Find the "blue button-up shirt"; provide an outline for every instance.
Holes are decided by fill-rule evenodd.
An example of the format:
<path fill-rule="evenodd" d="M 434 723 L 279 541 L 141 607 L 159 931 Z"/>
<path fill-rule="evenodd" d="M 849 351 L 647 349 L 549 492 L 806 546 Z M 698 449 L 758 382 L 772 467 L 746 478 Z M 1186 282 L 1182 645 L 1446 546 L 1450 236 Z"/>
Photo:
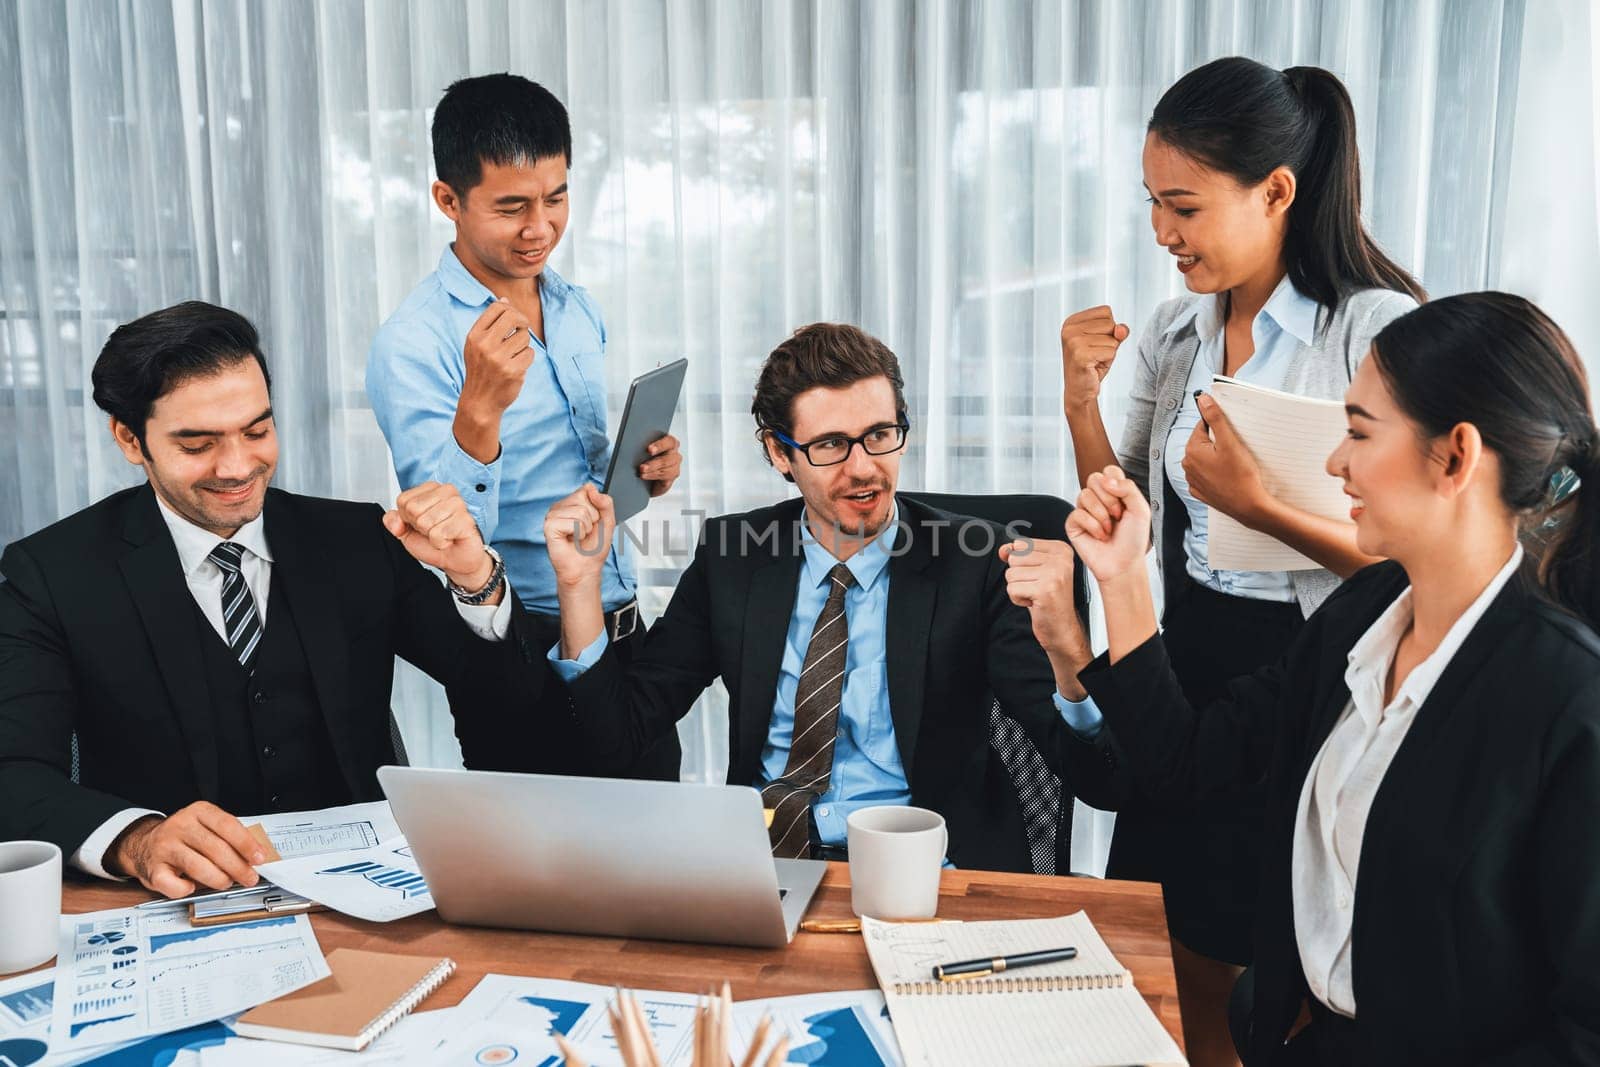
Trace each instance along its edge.
<path fill-rule="evenodd" d="M 846 626 L 848 633 L 845 673 L 829 787 L 813 802 L 812 811 L 821 843 L 844 846 L 847 839 L 846 817 L 857 808 L 876 804 L 910 804 L 910 790 L 897 744 L 888 692 L 886 638 L 892 536 L 876 538 L 844 562 L 857 582 L 845 595 Z M 794 697 L 813 629 L 828 597 L 828 575 L 839 561 L 805 529 L 803 537 L 804 556 L 793 613 L 790 618 L 767 737 L 762 754 L 760 787 L 781 776 L 787 764 L 794 724 Z M 568 682 L 593 665 L 607 646 L 604 632 L 574 660 L 559 659 L 559 643 L 547 655 L 558 675 Z M 1101 716 L 1091 699 L 1073 703 L 1055 693 L 1056 706 L 1071 727 L 1092 733 L 1097 731 Z M 897 508 L 885 530 L 896 530 Z"/>
<path fill-rule="evenodd" d="M 454 485 L 460 491 L 482 534 L 504 556 L 509 580 L 528 609 L 549 613 L 558 612 L 555 579 L 545 544 L 543 522 L 549 507 L 588 481 L 601 487 L 610 460 L 603 361 L 606 335 L 599 309 L 582 288 L 569 284 L 547 266 L 539 278 L 545 338 L 532 337 L 532 360 L 518 397 L 504 413 L 500 428 L 501 454 L 490 464 L 481 463 L 460 449 L 452 425 L 465 378 L 464 343 L 468 331 L 495 297 L 446 247 L 435 272 L 426 277 L 379 329 L 370 349 L 366 377 L 367 396 L 392 453 L 402 489 L 432 480 Z M 635 585 L 632 563 L 619 532 L 603 574 L 601 599 L 609 612 L 633 600 Z"/>
<path fill-rule="evenodd" d="M 1193 321 L 1200 343 L 1178 415 L 1167 440 L 1164 462 L 1167 478 L 1188 512 L 1189 524 L 1184 540 L 1187 573 L 1197 583 L 1227 595 L 1288 603 L 1296 601 L 1290 576 L 1286 571 L 1253 572 L 1213 570 L 1208 565 L 1209 508 L 1191 494 L 1182 466 L 1186 446 L 1200 418 L 1194 395 L 1195 390 L 1210 391 L 1214 375 L 1223 372 L 1225 347 L 1222 295 L 1197 299 L 1166 328 L 1169 334 Z M 1232 377 L 1265 388 L 1282 389 L 1290 360 L 1300 344 L 1312 344 L 1320 305 L 1296 289 L 1286 275 L 1251 324 L 1255 351 Z"/>

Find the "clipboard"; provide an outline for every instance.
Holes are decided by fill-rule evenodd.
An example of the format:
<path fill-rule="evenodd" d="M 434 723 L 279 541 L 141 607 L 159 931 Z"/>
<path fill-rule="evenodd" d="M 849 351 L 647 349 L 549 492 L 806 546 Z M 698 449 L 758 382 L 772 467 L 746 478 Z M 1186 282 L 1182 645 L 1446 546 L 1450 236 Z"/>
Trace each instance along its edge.
<path fill-rule="evenodd" d="M 278 916 L 328 910 L 325 906 L 269 884 L 250 890 L 237 890 L 224 894 L 210 895 L 191 901 L 188 905 L 191 926 L 212 926 Z M 266 863 L 282 859 L 260 823 L 254 823 L 245 827 L 245 832 L 258 842 L 266 856 Z"/>
<path fill-rule="evenodd" d="M 647 446 L 669 432 L 687 369 L 687 359 L 680 359 L 639 376 L 631 383 L 602 492 L 613 498 L 616 521 L 620 523 L 644 510 L 650 499 L 650 484 L 637 475 L 637 467 L 650 459 Z"/>

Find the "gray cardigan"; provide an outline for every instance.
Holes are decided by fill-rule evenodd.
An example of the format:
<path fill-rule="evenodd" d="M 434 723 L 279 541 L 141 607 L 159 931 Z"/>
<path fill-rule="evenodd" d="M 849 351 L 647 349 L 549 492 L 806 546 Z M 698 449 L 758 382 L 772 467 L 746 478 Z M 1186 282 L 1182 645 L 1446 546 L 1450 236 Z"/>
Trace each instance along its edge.
<path fill-rule="evenodd" d="M 1167 336 L 1166 329 L 1194 301 L 1214 297 L 1190 295 L 1169 300 L 1158 306 L 1140 338 L 1129 411 L 1117 458 L 1134 483 L 1145 486 L 1153 513 L 1154 545 L 1169 604 L 1183 570 L 1183 554 L 1180 537 L 1188 522 L 1181 503 L 1166 481 L 1161 454 L 1174 423 L 1200 346 L 1193 320 Z M 1418 306 L 1409 295 L 1385 289 L 1365 289 L 1346 296 L 1332 314 L 1320 310 L 1314 344 L 1300 344 L 1288 363 L 1283 389 L 1289 393 L 1324 399 L 1341 399 L 1358 365 L 1369 349 L 1372 339 L 1386 324 Z M 1293 589 L 1302 612 L 1307 618 L 1338 585 L 1340 578 L 1325 569 L 1290 572 Z"/>

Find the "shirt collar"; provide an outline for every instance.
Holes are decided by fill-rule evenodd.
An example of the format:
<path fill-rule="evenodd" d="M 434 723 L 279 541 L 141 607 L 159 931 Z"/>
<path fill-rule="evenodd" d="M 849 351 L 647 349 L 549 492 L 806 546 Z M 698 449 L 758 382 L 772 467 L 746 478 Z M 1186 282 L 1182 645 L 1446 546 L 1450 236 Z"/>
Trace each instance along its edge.
<path fill-rule="evenodd" d="M 156 494 L 160 513 L 172 536 L 185 575 L 192 575 L 209 562 L 210 552 L 225 539 L 194 524 L 173 510 Z M 265 537 L 263 513 L 239 528 L 228 540 L 243 547 L 246 551 L 269 563 L 273 558 Z"/>
<path fill-rule="evenodd" d="M 1286 273 L 1258 315 L 1265 315 L 1280 328 L 1305 344 L 1313 343 L 1316 321 L 1321 305 L 1297 289 Z M 1169 324 L 1162 333 L 1170 335 L 1192 322 L 1202 342 L 1210 342 L 1223 327 L 1222 304 L 1224 294 L 1206 294 L 1193 299 Z"/>
<path fill-rule="evenodd" d="M 858 587 L 864 590 L 870 589 L 883 573 L 890 558 L 898 520 L 898 504 L 896 500 L 886 526 L 879 535 L 844 562 L 851 572 Z M 805 554 L 804 574 L 806 582 L 813 587 L 821 585 L 840 561 L 813 537 L 802 513 L 802 542 Z"/>
<path fill-rule="evenodd" d="M 1293 336 L 1302 343 L 1309 345 L 1314 341 L 1317 317 L 1321 307 L 1315 300 L 1298 290 L 1286 274 L 1263 307 L 1261 313 L 1271 319 L 1279 328 Z"/>
<path fill-rule="evenodd" d="M 495 299 L 494 294 L 466 269 L 454 252 L 453 243 L 446 245 L 440 257 L 437 272 L 446 291 L 457 301 L 471 308 L 485 307 Z M 551 268 L 547 265 L 539 275 L 541 297 L 556 298 L 564 294 L 568 284 Z"/>
<path fill-rule="evenodd" d="M 1519 543 L 1507 562 L 1451 627 L 1436 649 L 1410 672 L 1390 703 L 1397 706 L 1406 699 L 1414 709 L 1425 700 L 1464 642 L 1523 561 L 1524 549 Z M 1380 706 L 1384 682 L 1400 639 L 1413 619 L 1412 590 L 1409 585 L 1349 651 L 1346 679 L 1353 693 L 1364 677 L 1369 685 L 1376 681 L 1379 697 L 1375 704 Z"/>

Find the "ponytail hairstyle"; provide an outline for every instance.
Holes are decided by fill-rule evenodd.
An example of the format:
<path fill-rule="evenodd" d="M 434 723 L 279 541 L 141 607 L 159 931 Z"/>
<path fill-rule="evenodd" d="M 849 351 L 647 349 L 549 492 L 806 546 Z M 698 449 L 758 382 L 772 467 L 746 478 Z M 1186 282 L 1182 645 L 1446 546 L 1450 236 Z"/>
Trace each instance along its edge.
<path fill-rule="evenodd" d="M 1600 628 L 1600 573 L 1593 550 L 1600 533 L 1600 439 L 1591 410 L 1585 368 L 1569 339 L 1547 315 L 1524 298 L 1500 292 L 1479 292 L 1440 298 L 1394 320 L 1374 338 L 1371 358 L 1399 408 L 1428 439 L 1444 435 L 1461 423 L 1471 423 L 1500 462 L 1502 502 L 1522 516 L 1522 539 L 1536 565 L 1539 585 L 1553 601 Z"/>
<path fill-rule="evenodd" d="M 1296 176 L 1297 193 L 1289 210 L 1283 257 L 1293 286 L 1331 311 L 1354 289 L 1381 288 L 1406 293 L 1423 303 L 1427 294 L 1410 274 L 1387 257 L 1364 228 L 1361 218 L 1360 172 L 1354 109 L 1347 91 L 1336 76 L 1318 67 L 1293 67 L 1281 72 L 1241 56 L 1215 60 L 1187 73 L 1160 97 L 1147 129 L 1173 148 L 1246 186 L 1256 186 L 1281 165 Z"/>

